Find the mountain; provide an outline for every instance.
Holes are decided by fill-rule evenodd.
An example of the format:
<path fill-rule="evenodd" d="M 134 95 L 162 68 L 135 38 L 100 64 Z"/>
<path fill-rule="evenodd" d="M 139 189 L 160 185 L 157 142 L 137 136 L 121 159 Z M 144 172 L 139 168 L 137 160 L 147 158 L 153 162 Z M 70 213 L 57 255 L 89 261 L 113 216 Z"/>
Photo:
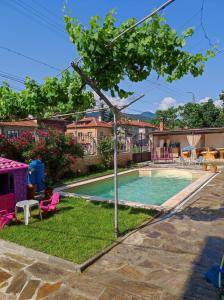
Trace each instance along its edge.
<path fill-rule="evenodd" d="M 152 121 L 150 120 L 154 118 L 155 114 L 151 112 L 144 112 L 140 114 L 136 114 L 124 113 L 125 116 L 130 119 L 135 119 L 133 120 L 137 119 L 147 122 L 148 122 Z"/>
<path fill-rule="evenodd" d="M 155 115 L 155 114 L 151 112 L 147 111 L 149 112 L 142 112 L 141 114 L 137 114 L 123 113 L 123 115 L 129 119 L 136 120 L 141 120 L 146 122 L 150 122 L 152 118 L 153 119 Z M 99 116 L 99 112 L 92 112 L 87 114 L 88 117 L 97 117 Z"/>

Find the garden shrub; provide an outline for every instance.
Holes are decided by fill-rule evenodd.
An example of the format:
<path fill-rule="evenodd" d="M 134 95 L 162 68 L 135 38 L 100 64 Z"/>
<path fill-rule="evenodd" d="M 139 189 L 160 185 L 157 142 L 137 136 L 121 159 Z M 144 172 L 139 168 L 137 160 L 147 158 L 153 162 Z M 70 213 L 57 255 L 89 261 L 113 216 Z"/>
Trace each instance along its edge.
<path fill-rule="evenodd" d="M 101 156 L 103 163 L 103 164 L 106 168 L 110 168 L 112 164 L 114 151 L 114 143 L 112 138 L 105 136 L 107 137 L 102 137 L 99 141 L 97 147 L 98 151 Z"/>
<path fill-rule="evenodd" d="M 93 165 L 89 165 L 88 168 L 90 173 L 100 172 L 104 170 L 105 170 L 105 168 L 104 164 L 91 164 Z"/>
<path fill-rule="evenodd" d="M 66 136 L 62 131 L 55 129 L 51 129 L 47 129 L 37 130 L 34 137 L 30 132 L 24 132 L 17 138 L 13 138 L 9 139 L 4 136 L 0 135 L 0 153 L 7 158 L 17 160 L 23 162 L 29 163 L 30 159 L 40 159 L 45 164 L 45 168 L 49 178 L 56 181 L 62 177 L 64 172 L 67 172 L 69 169 L 71 161 L 69 157 L 83 156 L 83 151 L 80 145 L 76 143 L 72 136 Z"/>

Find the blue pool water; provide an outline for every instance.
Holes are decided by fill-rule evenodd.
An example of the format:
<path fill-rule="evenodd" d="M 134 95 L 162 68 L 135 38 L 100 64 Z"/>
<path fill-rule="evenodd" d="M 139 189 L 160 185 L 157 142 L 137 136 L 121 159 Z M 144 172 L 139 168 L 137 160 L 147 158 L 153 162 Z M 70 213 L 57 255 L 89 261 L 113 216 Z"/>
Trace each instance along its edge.
<path fill-rule="evenodd" d="M 160 175 L 154 176 L 153 174 L 150 176 L 142 176 L 137 173 L 139 172 L 132 172 L 118 177 L 119 191 L 119 200 L 124 200 L 133 202 L 137 202 L 145 204 L 149 204 L 160 205 L 186 187 L 193 182 L 192 176 L 174 176 L 166 175 L 162 176 Z M 93 183 L 90 183 L 66 190 L 65 192 L 75 193 L 81 195 L 86 195 L 99 197 L 111 200 L 113 200 L 114 196 L 114 186 L 113 177 L 105 180 L 101 180 Z"/>

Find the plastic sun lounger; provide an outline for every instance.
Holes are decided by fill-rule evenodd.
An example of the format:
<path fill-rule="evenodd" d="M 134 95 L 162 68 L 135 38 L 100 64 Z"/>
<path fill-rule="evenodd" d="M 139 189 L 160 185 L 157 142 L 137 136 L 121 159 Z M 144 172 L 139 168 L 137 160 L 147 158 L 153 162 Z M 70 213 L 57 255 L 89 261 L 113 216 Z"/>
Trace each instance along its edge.
<path fill-rule="evenodd" d="M 52 197 L 48 200 L 43 200 L 40 202 L 40 206 L 41 210 L 45 213 L 51 212 L 55 212 L 56 210 L 56 206 L 59 202 L 60 200 L 60 194 L 57 192 L 52 195 Z"/>
<path fill-rule="evenodd" d="M 3 229 L 5 225 L 9 224 L 12 220 L 17 220 L 16 215 L 14 212 L 8 212 L 8 210 L 6 209 L 2 210 L 0 212 L 0 230 L 2 230 Z"/>

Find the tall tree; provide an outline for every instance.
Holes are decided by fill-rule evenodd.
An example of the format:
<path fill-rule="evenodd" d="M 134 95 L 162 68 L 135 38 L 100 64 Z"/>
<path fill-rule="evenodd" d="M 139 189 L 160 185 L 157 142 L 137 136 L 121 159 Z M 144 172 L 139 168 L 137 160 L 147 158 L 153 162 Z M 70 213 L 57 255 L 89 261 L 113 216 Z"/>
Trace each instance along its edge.
<path fill-rule="evenodd" d="M 166 110 L 157 110 L 154 118 L 152 121 L 154 124 L 159 125 L 160 118 L 162 117 L 164 118 L 166 127 L 170 129 L 181 128 L 201 128 L 216 127 L 220 127 L 224 126 L 224 112 L 222 108 L 215 106 L 214 101 L 211 99 L 204 103 L 187 103 L 176 108 L 172 107 Z"/>

